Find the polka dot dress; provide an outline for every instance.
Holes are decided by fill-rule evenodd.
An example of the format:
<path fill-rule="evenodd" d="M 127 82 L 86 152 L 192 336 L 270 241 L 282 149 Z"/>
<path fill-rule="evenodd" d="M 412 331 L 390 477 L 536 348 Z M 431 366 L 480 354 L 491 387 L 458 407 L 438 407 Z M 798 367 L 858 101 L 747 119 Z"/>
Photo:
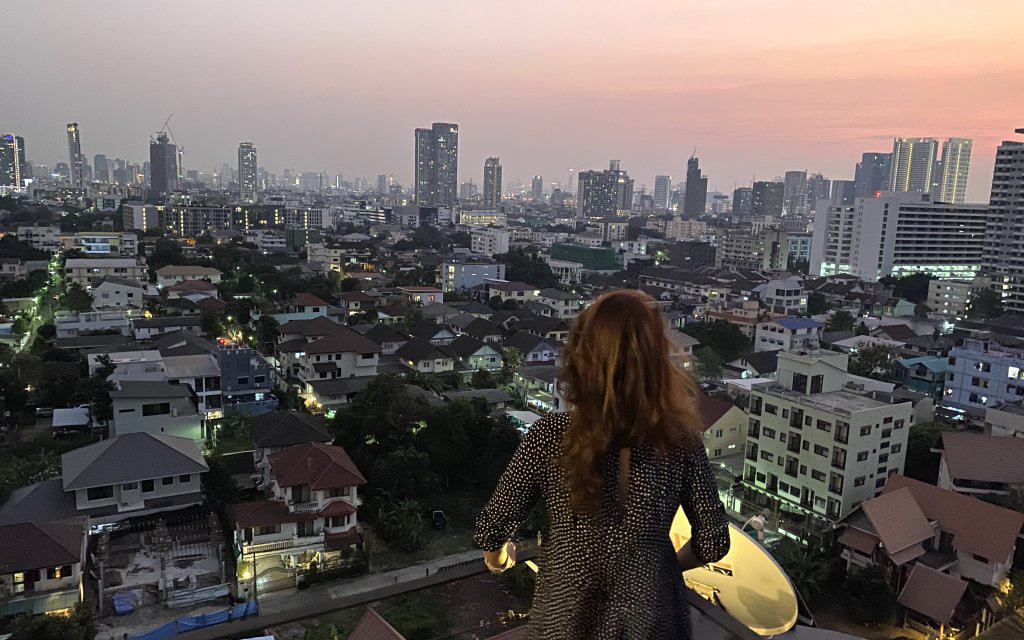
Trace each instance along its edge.
<path fill-rule="evenodd" d="M 651 446 L 642 444 L 631 449 L 628 497 L 624 513 L 616 506 L 618 455 L 606 456 L 601 510 L 592 515 L 578 516 L 570 509 L 565 474 L 556 461 L 571 414 L 551 414 L 536 422 L 521 442 L 493 496 L 476 521 L 476 543 L 490 552 L 501 548 L 527 516 L 538 499 L 545 499 L 549 520 L 543 538 L 538 579 L 530 619 L 531 640 L 691 639 L 688 609 L 683 600 L 683 584 L 668 533 L 677 508 L 681 504 L 693 526 L 692 550 L 701 562 L 710 563 L 722 558 L 729 549 L 728 527 L 704 447 L 680 448 L 660 457 Z"/>

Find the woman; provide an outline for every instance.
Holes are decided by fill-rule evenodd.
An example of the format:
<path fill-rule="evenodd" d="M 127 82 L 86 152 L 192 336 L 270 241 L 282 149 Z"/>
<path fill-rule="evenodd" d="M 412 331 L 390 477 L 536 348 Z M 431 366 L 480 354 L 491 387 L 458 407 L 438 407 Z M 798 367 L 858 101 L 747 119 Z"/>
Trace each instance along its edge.
<path fill-rule="evenodd" d="M 690 625 L 680 572 L 720 559 L 728 551 L 729 539 L 724 512 L 701 439 L 694 381 L 672 363 L 665 322 L 649 297 L 634 290 L 617 290 L 603 295 L 577 318 L 564 351 L 561 379 L 572 412 L 551 414 L 535 423 L 516 451 L 491 500 L 478 517 L 476 540 L 491 571 L 499 572 L 514 566 L 515 551 L 509 540 L 539 498 L 545 499 L 548 516 L 530 624 L 532 639 L 627 639 L 690 638 Z M 669 539 L 670 522 L 681 504 L 692 525 L 692 539 L 676 553 Z"/>

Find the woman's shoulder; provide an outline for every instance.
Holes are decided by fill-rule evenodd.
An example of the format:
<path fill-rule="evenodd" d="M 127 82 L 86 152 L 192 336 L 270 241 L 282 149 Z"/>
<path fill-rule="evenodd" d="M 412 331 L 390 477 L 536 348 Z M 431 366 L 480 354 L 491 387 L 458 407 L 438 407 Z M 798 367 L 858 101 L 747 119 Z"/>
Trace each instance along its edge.
<path fill-rule="evenodd" d="M 525 438 L 548 444 L 553 443 L 560 443 L 565 432 L 571 423 L 572 418 L 572 414 L 568 412 L 559 412 L 555 413 L 549 413 L 537 420 L 529 429 Z"/>

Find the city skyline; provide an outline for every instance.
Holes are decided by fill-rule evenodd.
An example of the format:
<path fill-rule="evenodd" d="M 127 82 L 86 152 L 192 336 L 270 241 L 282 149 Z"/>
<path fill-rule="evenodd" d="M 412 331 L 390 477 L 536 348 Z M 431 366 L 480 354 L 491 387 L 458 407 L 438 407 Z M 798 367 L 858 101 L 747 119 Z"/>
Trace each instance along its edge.
<path fill-rule="evenodd" d="M 1005 132 L 1020 126 L 1013 107 L 1024 102 L 1024 86 L 1006 80 L 1024 73 L 1024 45 L 1011 34 L 1024 8 L 991 2 L 922 12 L 919 1 L 892 6 L 869 2 L 863 10 L 886 6 L 887 21 L 839 21 L 833 8 L 792 4 L 768 7 L 746 2 L 720 10 L 707 3 L 643 2 L 625 17 L 607 7 L 579 13 L 574 3 L 545 8 L 545 20 L 531 20 L 527 7 L 498 8 L 495 18 L 507 26 L 496 36 L 458 27 L 491 8 L 450 2 L 460 19 L 400 41 L 389 53 L 366 57 L 373 50 L 358 25 L 379 20 L 399 35 L 415 29 L 429 9 L 414 5 L 343 8 L 325 5 L 309 11 L 226 2 L 203 9 L 203 20 L 187 10 L 171 14 L 133 5 L 116 26 L 86 5 L 67 4 L 53 38 L 40 48 L 30 27 L 9 35 L 9 63 L 41 77 L 60 71 L 91 38 L 115 38 L 128 49 L 147 53 L 118 62 L 121 77 L 145 77 L 148 69 L 161 68 L 165 78 L 158 90 L 133 92 L 133 109 L 116 109 L 88 74 L 63 76 L 60 83 L 25 82 L 0 98 L 4 129 L 25 137 L 30 160 L 51 165 L 67 157 L 64 124 L 77 121 L 86 133 L 82 152 L 143 161 L 148 140 L 171 110 L 186 168 L 208 170 L 233 161 L 239 140 L 252 139 L 269 169 L 319 170 L 369 178 L 385 172 L 407 187 L 412 185 L 411 132 L 424 121 L 456 122 L 462 133 L 460 182 L 478 181 L 485 157 L 502 156 L 506 184 L 542 174 L 548 182 L 567 182 L 570 170 L 600 169 L 615 157 L 651 192 L 657 174 L 684 175 L 686 159 L 695 145 L 711 191 L 724 192 L 797 169 L 849 180 L 863 152 L 890 152 L 892 137 L 972 138 L 975 142 L 966 201 L 987 200 L 995 149 Z M 198 73 L 222 52 L 243 43 L 252 52 L 251 72 L 238 74 Z M 490 72 L 497 63 L 510 87 L 498 105 L 470 79 Z M 600 34 L 630 25 L 650 35 L 607 52 L 601 44 Z M 10 8 L 13 23 L 43 24 L 51 1 Z M 147 46 L 152 23 L 191 45 L 165 52 Z M 269 25 L 287 40 L 279 46 L 254 36 Z M 274 89 L 276 73 L 286 74 L 298 89 L 282 92 Z M 486 62 L 471 53 L 485 42 L 497 58 Z M 922 36 L 909 36 L 901 25 L 912 17 Z M 591 68 L 599 68 L 612 82 L 596 83 Z M 211 43 L 213 24 L 231 24 Z M 256 102 L 261 108 L 236 111 L 237 103 Z M 730 17 L 740 10 L 745 17 L 739 30 Z M 325 71 L 345 80 L 323 83 Z"/>

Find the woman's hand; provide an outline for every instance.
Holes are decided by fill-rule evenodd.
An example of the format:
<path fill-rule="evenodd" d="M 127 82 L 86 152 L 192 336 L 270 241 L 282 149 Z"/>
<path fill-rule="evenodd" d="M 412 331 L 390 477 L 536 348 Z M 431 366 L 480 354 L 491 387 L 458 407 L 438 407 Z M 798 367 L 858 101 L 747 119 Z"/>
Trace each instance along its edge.
<path fill-rule="evenodd" d="M 500 549 L 496 551 L 483 551 L 483 558 L 486 566 L 491 572 L 496 574 L 501 573 L 515 566 L 516 560 L 516 548 L 513 542 L 509 541 Z"/>

